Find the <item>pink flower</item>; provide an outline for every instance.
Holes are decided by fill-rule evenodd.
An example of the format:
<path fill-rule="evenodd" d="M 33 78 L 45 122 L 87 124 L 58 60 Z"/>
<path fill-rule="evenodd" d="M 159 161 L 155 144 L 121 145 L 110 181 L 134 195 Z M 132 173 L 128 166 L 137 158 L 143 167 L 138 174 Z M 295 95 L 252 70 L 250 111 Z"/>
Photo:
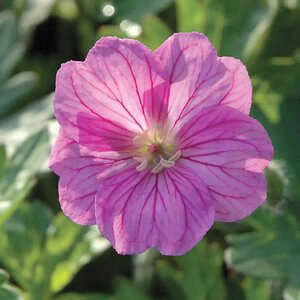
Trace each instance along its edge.
<path fill-rule="evenodd" d="M 57 75 L 54 106 L 56 117 L 61 127 L 58 138 L 51 155 L 50 167 L 60 176 L 59 187 L 59 197 L 63 212 L 75 222 L 84 225 L 97 224 L 102 233 L 120 254 L 140 253 L 151 247 L 155 247 L 164 255 L 180 255 L 185 253 L 201 240 L 215 221 L 234 221 L 246 217 L 266 200 L 266 182 L 262 172 L 273 156 L 272 144 L 264 128 L 255 120 L 249 117 L 252 93 L 251 83 L 246 69 L 239 60 L 229 57 L 218 57 L 215 49 L 202 33 L 180 33 L 172 36 L 159 48 L 153 52 L 137 41 L 110 37 L 100 39 L 90 51 L 84 63 L 71 61 L 62 65 Z"/>

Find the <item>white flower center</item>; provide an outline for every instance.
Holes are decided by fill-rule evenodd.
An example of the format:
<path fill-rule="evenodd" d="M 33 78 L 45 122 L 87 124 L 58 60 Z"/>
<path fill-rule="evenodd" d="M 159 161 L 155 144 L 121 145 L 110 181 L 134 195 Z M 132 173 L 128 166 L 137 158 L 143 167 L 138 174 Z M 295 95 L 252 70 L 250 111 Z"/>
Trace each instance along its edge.
<path fill-rule="evenodd" d="M 133 158 L 139 163 L 136 170 L 141 172 L 150 167 L 152 173 L 156 174 L 160 172 L 165 168 L 170 168 L 174 166 L 176 162 L 181 156 L 181 150 L 177 149 L 174 137 L 170 136 L 163 130 L 153 129 L 146 131 L 140 135 L 136 136 L 134 140 L 134 144 L 137 148 L 134 154 Z"/>

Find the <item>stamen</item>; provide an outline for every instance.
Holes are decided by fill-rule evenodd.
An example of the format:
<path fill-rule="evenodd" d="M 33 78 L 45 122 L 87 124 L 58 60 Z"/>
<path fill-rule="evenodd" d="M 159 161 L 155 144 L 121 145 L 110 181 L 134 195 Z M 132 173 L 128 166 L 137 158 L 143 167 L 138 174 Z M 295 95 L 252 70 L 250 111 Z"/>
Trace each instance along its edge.
<path fill-rule="evenodd" d="M 138 171 L 142 171 L 146 169 L 148 164 L 147 160 L 145 158 L 141 163 L 141 164 L 136 167 L 137 172 Z"/>
<path fill-rule="evenodd" d="M 179 150 L 167 160 L 172 161 L 177 161 L 180 157 L 182 153 L 182 152 L 183 151 Z"/>
<path fill-rule="evenodd" d="M 134 156 L 136 157 L 133 157 L 134 160 L 138 162 L 142 162 L 146 159 L 142 157 Z"/>
<path fill-rule="evenodd" d="M 136 155 L 132 158 L 139 163 L 135 170 L 139 171 L 143 171 L 148 168 L 154 174 L 161 172 L 165 168 L 169 168 L 174 167 L 176 162 L 182 154 L 181 150 L 176 151 L 176 143 L 173 142 L 172 136 L 168 136 L 164 130 L 165 129 L 152 128 L 138 135 L 133 139 L 133 143 L 136 147 Z"/>
<path fill-rule="evenodd" d="M 155 174 L 156 174 L 162 171 L 164 167 L 164 166 L 161 165 L 161 163 L 159 163 L 150 171 Z"/>
<path fill-rule="evenodd" d="M 175 162 L 170 160 L 166 160 L 162 158 L 161 157 L 160 163 L 163 167 L 168 168 L 173 167 L 175 164 Z"/>

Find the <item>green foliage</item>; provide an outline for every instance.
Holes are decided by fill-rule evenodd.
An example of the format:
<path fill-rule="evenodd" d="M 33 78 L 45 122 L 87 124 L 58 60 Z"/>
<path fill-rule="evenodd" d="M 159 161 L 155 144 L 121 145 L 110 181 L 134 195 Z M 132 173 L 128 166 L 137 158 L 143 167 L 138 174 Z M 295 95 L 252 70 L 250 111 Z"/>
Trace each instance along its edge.
<path fill-rule="evenodd" d="M 100 237 L 98 233 L 96 235 L 93 228 L 82 227 L 73 223 L 63 216 L 58 214 L 55 218 L 52 214 L 39 200 L 31 203 L 21 204 L 18 208 L 1 229 L 0 246 L 0 257 L 5 257 L 5 260 L 1 262 L 10 270 L 16 280 L 25 291 L 32 295 L 32 299 L 47 299 L 50 295 L 59 291 L 72 280 L 74 276 L 81 267 L 91 261 L 93 257 L 106 250 L 108 246 L 108 242 Z"/>
<path fill-rule="evenodd" d="M 111 296 L 106 295 L 102 294 L 80 294 L 70 293 L 66 293 L 54 299 L 59 300 L 112 300 L 116 299 Z"/>
<path fill-rule="evenodd" d="M 166 285 L 170 293 L 171 299 L 194 299 L 196 294 L 198 300 L 211 300 L 226 299 L 226 292 L 224 282 L 222 275 L 223 254 L 218 244 L 215 243 L 209 244 L 203 240 L 201 243 L 194 247 L 195 248 L 185 255 L 174 260 L 177 266 L 177 269 L 172 268 L 171 264 L 164 261 L 158 261 L 157 266 L 159 275 L 161 279 Z"/>
<path fill-rule="evenodd" d="M 1 0 L 0 5 L 0 232 L 0 265 L 9 271 L 11 280 L 5 270 L 0 270 L 0 300 L 124 300 L 176 299 L 219 300 L 300 300 L 300 239 L 299 235 L 300 197 L 300 145 L 299 140 L 300 84 L 300 0 L 124 0 Z M 219 54 L 241 58 L 247 66 L 253 85 L 253 105 L 251 115 L 260 121 L 269 133 L 274 145 L 276 159 L 265 172 L 268 182 L 268 203 L 245 221 L 234 223 L 217 223 L 206 239 L 183 257 L 163 257 L 153 250 L 137 257 L 118 257 L 118 266 L 112 266 L 117 254 L 108 248 L 109 244 L 94 227 L 83 227 L 75 224 L 57 210 L 57 179 L 48 169 L 48 156 L 58 130 L 57 122 L 53 118 L 53 91 L 55 83 L 54 74 L 61 63 L 71 59 L 81 60 L 99 37 L 112 35 L 127 39 L 133 36 L 154 50 L 175 31 L 203 31 L 214 44 Z M 114 14 L 106 17 L 102 11 L 104 5 L 114 5 Z M 142 30 L 133 33 L 119 24 L 125 20 L 130 25 Z M 115 275 L 106 276 L 100 283 L 99 274 L 110 271 Z"/>
<path fill-rule="evenodd" d="M 9 277 L 7 273 L 4 270 L 0 269 L 0 299 L 11 300 L 24 300 L 24 299 L 17 289 L 11 285 L 7 283 Z"/>
<path fill-rule="evenodd" d="M 299 223 L 296 217 L 292 215 L 273 215 L 265 211 L 260 211 L 249 218 L 249 222 L 257 229 L 253 232 L 229 236 L 228 240 L 232 246 L 225 251 L 225 257 L 228 264 L 243 273 L 252 276 L 263 279 L 274 279 L 281 280 L 291 285 L 300 287 L 299 274 L 300 257 L 299 252 L 300 241 L 299 230 Z"/>
<path fill-rule="evenodd" d="M 48 131 L 42 130 L 29 138 L 19 146 L 7 163 L 6 159 L 3 155 L 3 174 L 0 178 L 0 227 L 6 220 L 19 202 L 26 197 L 36 182 L 35 174 L 39 171 L 47 159 L 50 153 Z"/>
<path fill-rule="evenodd" d="M 114 0 L 111 2 L 115 5 L 118 12 L 118 16 L 117 17 L 119 20 L 128 19 L 135 21 L 140 21 L 142 17 L 148 14 L 155 14 L 161 11 L 162 9 L 167 7 L 171 2 L 171 0 L 154 0 L 150 1 L 146 0 L 142 0 L 138 1 L 134 0 L 129 0 L 125 1 L 121 0 Z"/>
<path fill-rule="evenodd" d="M 271 295 L 270 291 L 270 287 L 268 283 L 268 282 L 251 278 L 248 278 L 243 281 L 242 286 L 244 290 L 245 294 L 245 299 L 248 300 L 258 300 L 256 299 L 263 300 L 269 300 Z"/>

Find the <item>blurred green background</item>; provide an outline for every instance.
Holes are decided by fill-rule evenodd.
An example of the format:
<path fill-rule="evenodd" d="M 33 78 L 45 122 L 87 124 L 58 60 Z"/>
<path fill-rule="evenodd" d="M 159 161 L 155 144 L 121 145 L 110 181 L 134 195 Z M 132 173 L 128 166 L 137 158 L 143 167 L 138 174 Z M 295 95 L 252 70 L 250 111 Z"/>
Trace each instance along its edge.
<path fill-rule="evenodd" d="M 200 300 L 295 300 L 300 298 L 300 0 L 29 0 L 1 0 L 0 5 L 0 300 L 102 300 L 147 300 L 151 299 Z M 247 66 L 254 86 L 254 94 L 251 115 L 264 124 L 272 139 L 275 150 L 275 158 L 266 172 L 269 187 L 267 203 L 246 220 L 234 223 L 217 223 L 198 246 L 182 257 L 164 257 L 152 250 L 137 256 L 119 256 L 93 227 L 82 227 L 73 223 L 60 212 L 57 191 L 57 178 L 47 167 L 50 149 L 56 137 L 58 126 L 53 116 L 52 105 L 56 71 L 63 62 L 70 60 L 83 60 L 88 51 L 101 36 L 111 35 L 136 38 L 155 50 L 172 32 L 203 31 L 214 44 L 220 56 L 234 56 L 242 59 Z"/>

